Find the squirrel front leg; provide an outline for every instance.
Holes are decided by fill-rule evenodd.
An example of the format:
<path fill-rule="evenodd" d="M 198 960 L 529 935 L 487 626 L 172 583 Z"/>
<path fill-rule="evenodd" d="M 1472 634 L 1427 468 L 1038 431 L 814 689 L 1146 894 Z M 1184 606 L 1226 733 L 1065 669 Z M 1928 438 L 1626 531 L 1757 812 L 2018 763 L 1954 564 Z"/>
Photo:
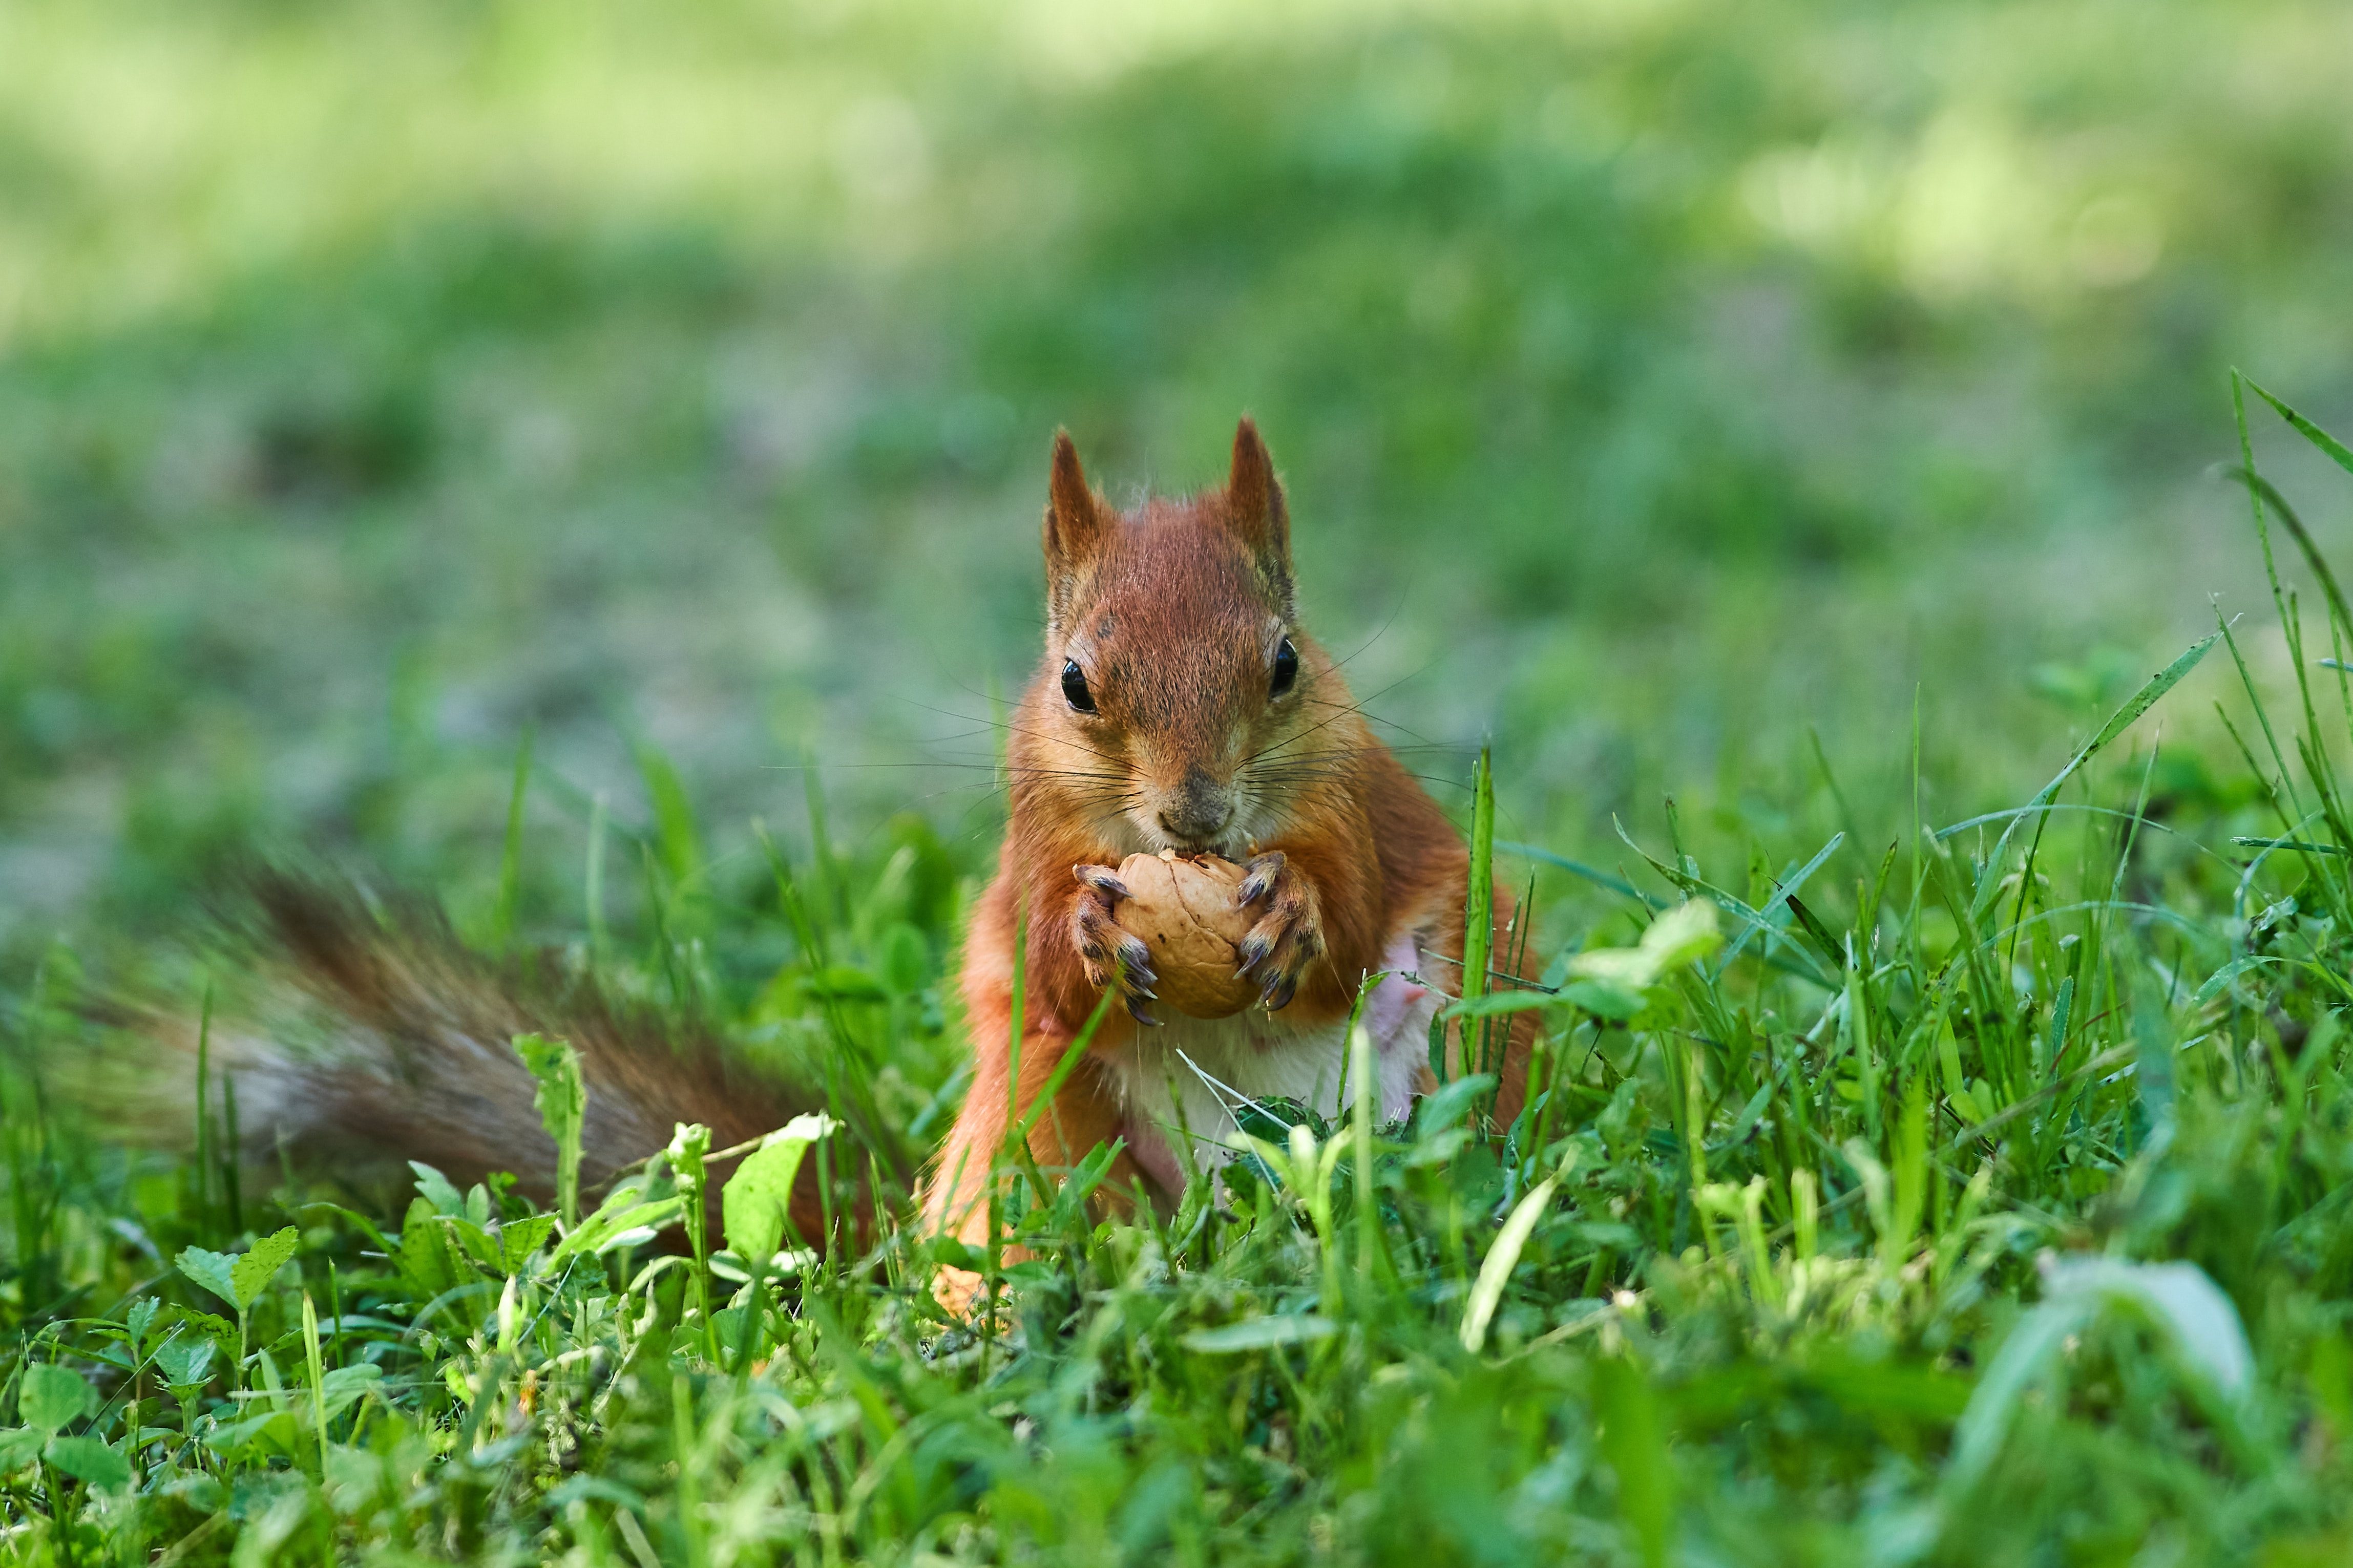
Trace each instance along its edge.
<path fill-rule="evenodd" d="M 1118 900 L 1134 896 L 1113 869 L 1103 865 L 1074 865 L 1073 876 L 1080 888 L 1070 921 L 1070 938 L 1081 959 L 1089 985 L 1099 991 L 1117 981 L 1125 1008 L 1139 1025 L 1158 1026 L 1161 1021 L 1146 1013 L 1142 1004 L 1158 999 L 1153 989 L 1158 979 L 1150 961 L 1150 949 L 1141 939 L 1119 926 L 1114 916 Z"/>
<path fill-rule="evenodd" d="M 1250 858 L 1236 894 L 1238 902 L 1259 917 L 1239 947 L 1240 973 L 1261 984 L 1261 1003 L 1271 1013 L 1289 1005 L 1311 966 L 1328 951 L 1315 885 L 1279 850 L 1271 850 Z"/>

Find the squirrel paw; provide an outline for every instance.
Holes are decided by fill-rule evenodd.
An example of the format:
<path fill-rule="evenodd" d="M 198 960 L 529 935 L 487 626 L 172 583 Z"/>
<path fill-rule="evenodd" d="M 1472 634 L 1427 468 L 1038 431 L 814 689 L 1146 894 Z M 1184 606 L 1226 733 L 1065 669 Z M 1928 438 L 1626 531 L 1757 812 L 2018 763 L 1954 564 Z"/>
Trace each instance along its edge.
<path fill-rule="evenodd" d="M 1158 1000 L 1153 988 L 1158 982 L 1145 942 L 1118 926 L 1113 916 L 1118 900 L 1133 895 L 1110 867 L 1080 864 L 1072 868 L 1080 888 L 1071 920 L 1071 938 L 1083 962 L 1088 982 L 1100 990 L 1118 980 L 1125 1007 L 1139 1024 L 1156 1027 L 1161 1021 L 1145 1012 L 1144 1002 Z"/>
<path fill-rule="evenodd" d="M 1327 951 L 1314 889 L 1303 875 L 1291 868 L 1282 851 L 1270 851 L 1250 858 L 1237 891 L 1237 900 L 1244 909 L 1256 908 L 1260 916 L 1238 949 L 1241 963 L 1237 973 L 1261 983 L 1261 1002 L 1269 1012 L 1280 1010 L 1290 1003 L 1309 967 Z"/>

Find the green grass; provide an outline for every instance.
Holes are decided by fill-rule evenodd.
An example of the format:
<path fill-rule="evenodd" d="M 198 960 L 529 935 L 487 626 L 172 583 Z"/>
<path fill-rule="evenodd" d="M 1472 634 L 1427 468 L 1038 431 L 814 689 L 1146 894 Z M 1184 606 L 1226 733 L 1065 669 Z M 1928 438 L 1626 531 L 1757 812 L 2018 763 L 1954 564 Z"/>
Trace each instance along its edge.
<path fill-rule="evenodd" d="M 2330 428 L 2348 423 L 2348 35 L 2334 0 L 2043 0 L 1928 6 L 1663 4 L 653 5 L 644 0 L 26 0 L 0 10 L 0 1427 L 61 1420 L 63 1468 L 0 1436 L 0 1558 L 34 1562 L 348 1557 L 723 1561 L 857 1556 L 2176 1562 L 2343 1557 L 2347 1434 L 2343 858 L 2242 839 L 2348 847 L 2337 606 L 2270 515 L 2300 652 L 2230 483 L 2225 366 L 2255 363 Z M 954 1110 L 964 1047 L 942 980 L 1000 823 L 989 718 L 1035 653 L 1035 523 L 1049 434 L 1066 423 L 1114 490 L 1203 482 L 1241 408 L 1267 430 L 1292 493 L 1308 616 L 1411 762 L 1543 913 L 1530 969 L 1624 949 L 1704 877 L 1728 947 L 1627 997 L 1637 957 L 1560 970 L 1588 1012 L 1547 1013 L 1546 1108 L 1508 1143 L 1474 1135 L 1475 1088 L 1398 1129 L 1314 1130 L 1316 1175 L 1269 1177 L 1148 1230 L 1094 1230 L 1053 1201 L 1015 1215 L 1052 1245 L 978 1340 L 929 1313 L 921 1244 L 820 1255 L 737 1318 L 682 1317 L 736 1290 L 645 1250 L 552 1269 L 513 1201 L 222 1163 L 228 1086 L 210 1086 L 203 1158 L 176 1164 L 114 1143 L 21 1048 L 69 1064 L 101 1042 L 78 1004 L 127 994 L 233 1017 L 246 990 L 202 934 L 201 895 L 227 855 L 315 853 L 439 895 L 474 944 L 582 966 L 796 1078 L 859 1097 L 864 1135 L 816 1145 L 837 1191 L 914 1164 Z M 2253 451 L 2327 549 L 2353 511 L 2330 458 L 2257 405 Z M 2008 817 L 2213 617 L 2233 635 L 2034 812 Z M 2179 1274 L 2043 1272 L 2044 1255 L 2200 1268 L 2232 1304 L 2254 1371 L 2232 1395 L 2226 1318 Z M 248 1253 L 293 1226 L 296 1253 L 237 1316 L 203 1253 Z"/>
<path fill-rule="evenodd" d="M 2353 1043 L 2343 1027 L 2353 844 L 2336 767 L 2353 703 L 2317 650 L 2353 639 L 2343 603 L 2278 599 L 2295 677 L 2283 693 L 2244 662 L 2217 721 L 2252 749 L 2210 768 L 2246 785 L 2155 800 L 2167 766 L 2148 731 L 2248 648 L 2250 626 L 2221 627 L 2123 700 L 2022 809 L 1879 837 L 1699 846 L 1675 825 L 1554 889 L 1559 858 L 1497 846 L 1505 876 L 1533 866 L 1574 921 L 1525 957 L 1547 985 L 1536 1104 L 1511 1129 L 1483 1123 L 1480 1079 L 1448 1085 L 1389 1128 L 1262 1108 L 1258 1152 L 1163 1220 L 1096 1224 L 1081 1202 L 1099 1159 L 1060 1184 L 1015 1171 L 1006 1229 L 1038 1256 L 1019 1264 L 894 1228 L 868 1249 L 830 1235 L 754 1283 L 726 1256 L 661 1257 L 618 1234 L 702 1178 L 692 1135 L 567 1235 L 508 1194 L 422 1177 L 413 1196 L 111 1151 L 18 1060 L 5 1084 L 5 1560 L 27 1563 L 298 1561 L 832 1562 L 2325 1562 L 2352 1547 L 2353 1349 L 2346 1303 L 2353 1295 Z M 644 919 L 600 938 L 609 982 L 710 1014 L 748 1049 L 830 1068 L 881 1132 L 871 1145 L 837 1128 L 809 1148 L 837 1195 L 861 1191 L 935 1131 L 959 1049 L 939 999 L 961 889 L 950 856 L 914 822 L 860 849 L 817 829 L 814 851 L 739 877 L 702 873 L 682 795 L 643 840 Z M 11 1033 L 55 1061 L 91 1037 L 62 948 L 12 1005 Z M 976 1324 L 944 1321 L 923 1283 L 941 1258 L 982 1268 L 998 1310 Z M 2289 548 L 2276 503 L 2255 511 L 2265 560 Z M 591 963 L 583 918 L 568 962 Z"/>

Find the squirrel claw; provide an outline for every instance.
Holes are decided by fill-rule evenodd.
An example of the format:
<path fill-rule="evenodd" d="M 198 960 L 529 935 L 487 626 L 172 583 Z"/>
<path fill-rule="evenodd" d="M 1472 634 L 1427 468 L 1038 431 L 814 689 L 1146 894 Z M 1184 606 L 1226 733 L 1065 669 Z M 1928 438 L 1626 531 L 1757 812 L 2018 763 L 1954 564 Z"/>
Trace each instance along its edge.
<path fill-rule="evenodd" d="M 1155 1018 L 1145 1012 L 1133 994 L 1124 998 L 1129 1014 L 1138 1024 L 1151 1027 L 1163 1027 L 1163 1021 Z"/>
<path fill-rule="evenodd" d="M 1276 849 L 1253 857 L 1237 890 L 1237 902 L 1245 908 L 1263 902 L 1255 924 L 1236 949 L 1237 978 L 1253 980 L 1261 985 L 1260 1003 L 1270 1014 L 1289 1005 L 1310 969 L 1326 952 L 1313 884 Z"/>
<path fill-rule="evenodd" d="M 1133 897 L 1125 884 L 1107 867 L 1081 865 L 1072 868 L 1079 890 L 1070 918 L 1070 935 L 1092 986 L 1104 988 L 1118 985 L 1131 1012 L 1146 1024 L 1157 1023 L 1139 1011 L 1142 1000 L 1157 1000 L 1155 989 L 1159 979 L 1150 961 L 1150 949 L 1142 940 L 1117 926 L 1114 911 L 1119 900 Z"/>
<path fill-rule="evenodd" d="M 1073 867 L 1074 878 L 1083 885 L 1107 894 L 1114 900 L 1133 898 L 1132 892 L 1121 879 L 1108 868 L 1100 866 L 1081 865 Z"/>
<path fill-rule="evenodd" d="M 1158 1027 L 1160 1021 L 1145 1016 L 1141 1009 L 1141 1000 L 1159 1001 L 1155 988 L 1159 978 L 1147 963 L 1123 962 L 1120 981 L 1124 1000 L 1131 1014 L 1140 1022 Z"/>
<path fill-rule="evenodd" d="M 1246 907 L 1264 897 L 1285 868 L 1287 858 L 1281 850 L 1266 852 L 1254 857 L 1249 864 L 1247 874 L 1237 888 L 1236 897 L 1238 905 Z"/>

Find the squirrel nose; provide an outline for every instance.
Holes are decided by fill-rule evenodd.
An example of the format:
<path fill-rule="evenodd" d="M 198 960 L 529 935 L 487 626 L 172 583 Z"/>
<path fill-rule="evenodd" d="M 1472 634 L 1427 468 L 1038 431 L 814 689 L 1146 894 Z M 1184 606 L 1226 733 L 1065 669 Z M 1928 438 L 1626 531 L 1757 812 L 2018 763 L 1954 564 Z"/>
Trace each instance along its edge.
<path fill-rule="evenodd" d="M 1231 816 L 1230 810 L 1220 806 L 1210 812 L 1197 815 L 1163 810 L 1158 814 L 1160 825 L 1171 837 L 1187 841 L 1204 841 L 1214 836 Z"/>
<path fill-rule="evenodd" d="M 1192 841 L 1208 840 L 1232 818 L 1232 807 L 1224 792 L 1204 768 L 1197 764 L 1188 769 L 1183 781 L 1159 809 L 1158 819 L 1162 827 L 1174 837 Z"/>

